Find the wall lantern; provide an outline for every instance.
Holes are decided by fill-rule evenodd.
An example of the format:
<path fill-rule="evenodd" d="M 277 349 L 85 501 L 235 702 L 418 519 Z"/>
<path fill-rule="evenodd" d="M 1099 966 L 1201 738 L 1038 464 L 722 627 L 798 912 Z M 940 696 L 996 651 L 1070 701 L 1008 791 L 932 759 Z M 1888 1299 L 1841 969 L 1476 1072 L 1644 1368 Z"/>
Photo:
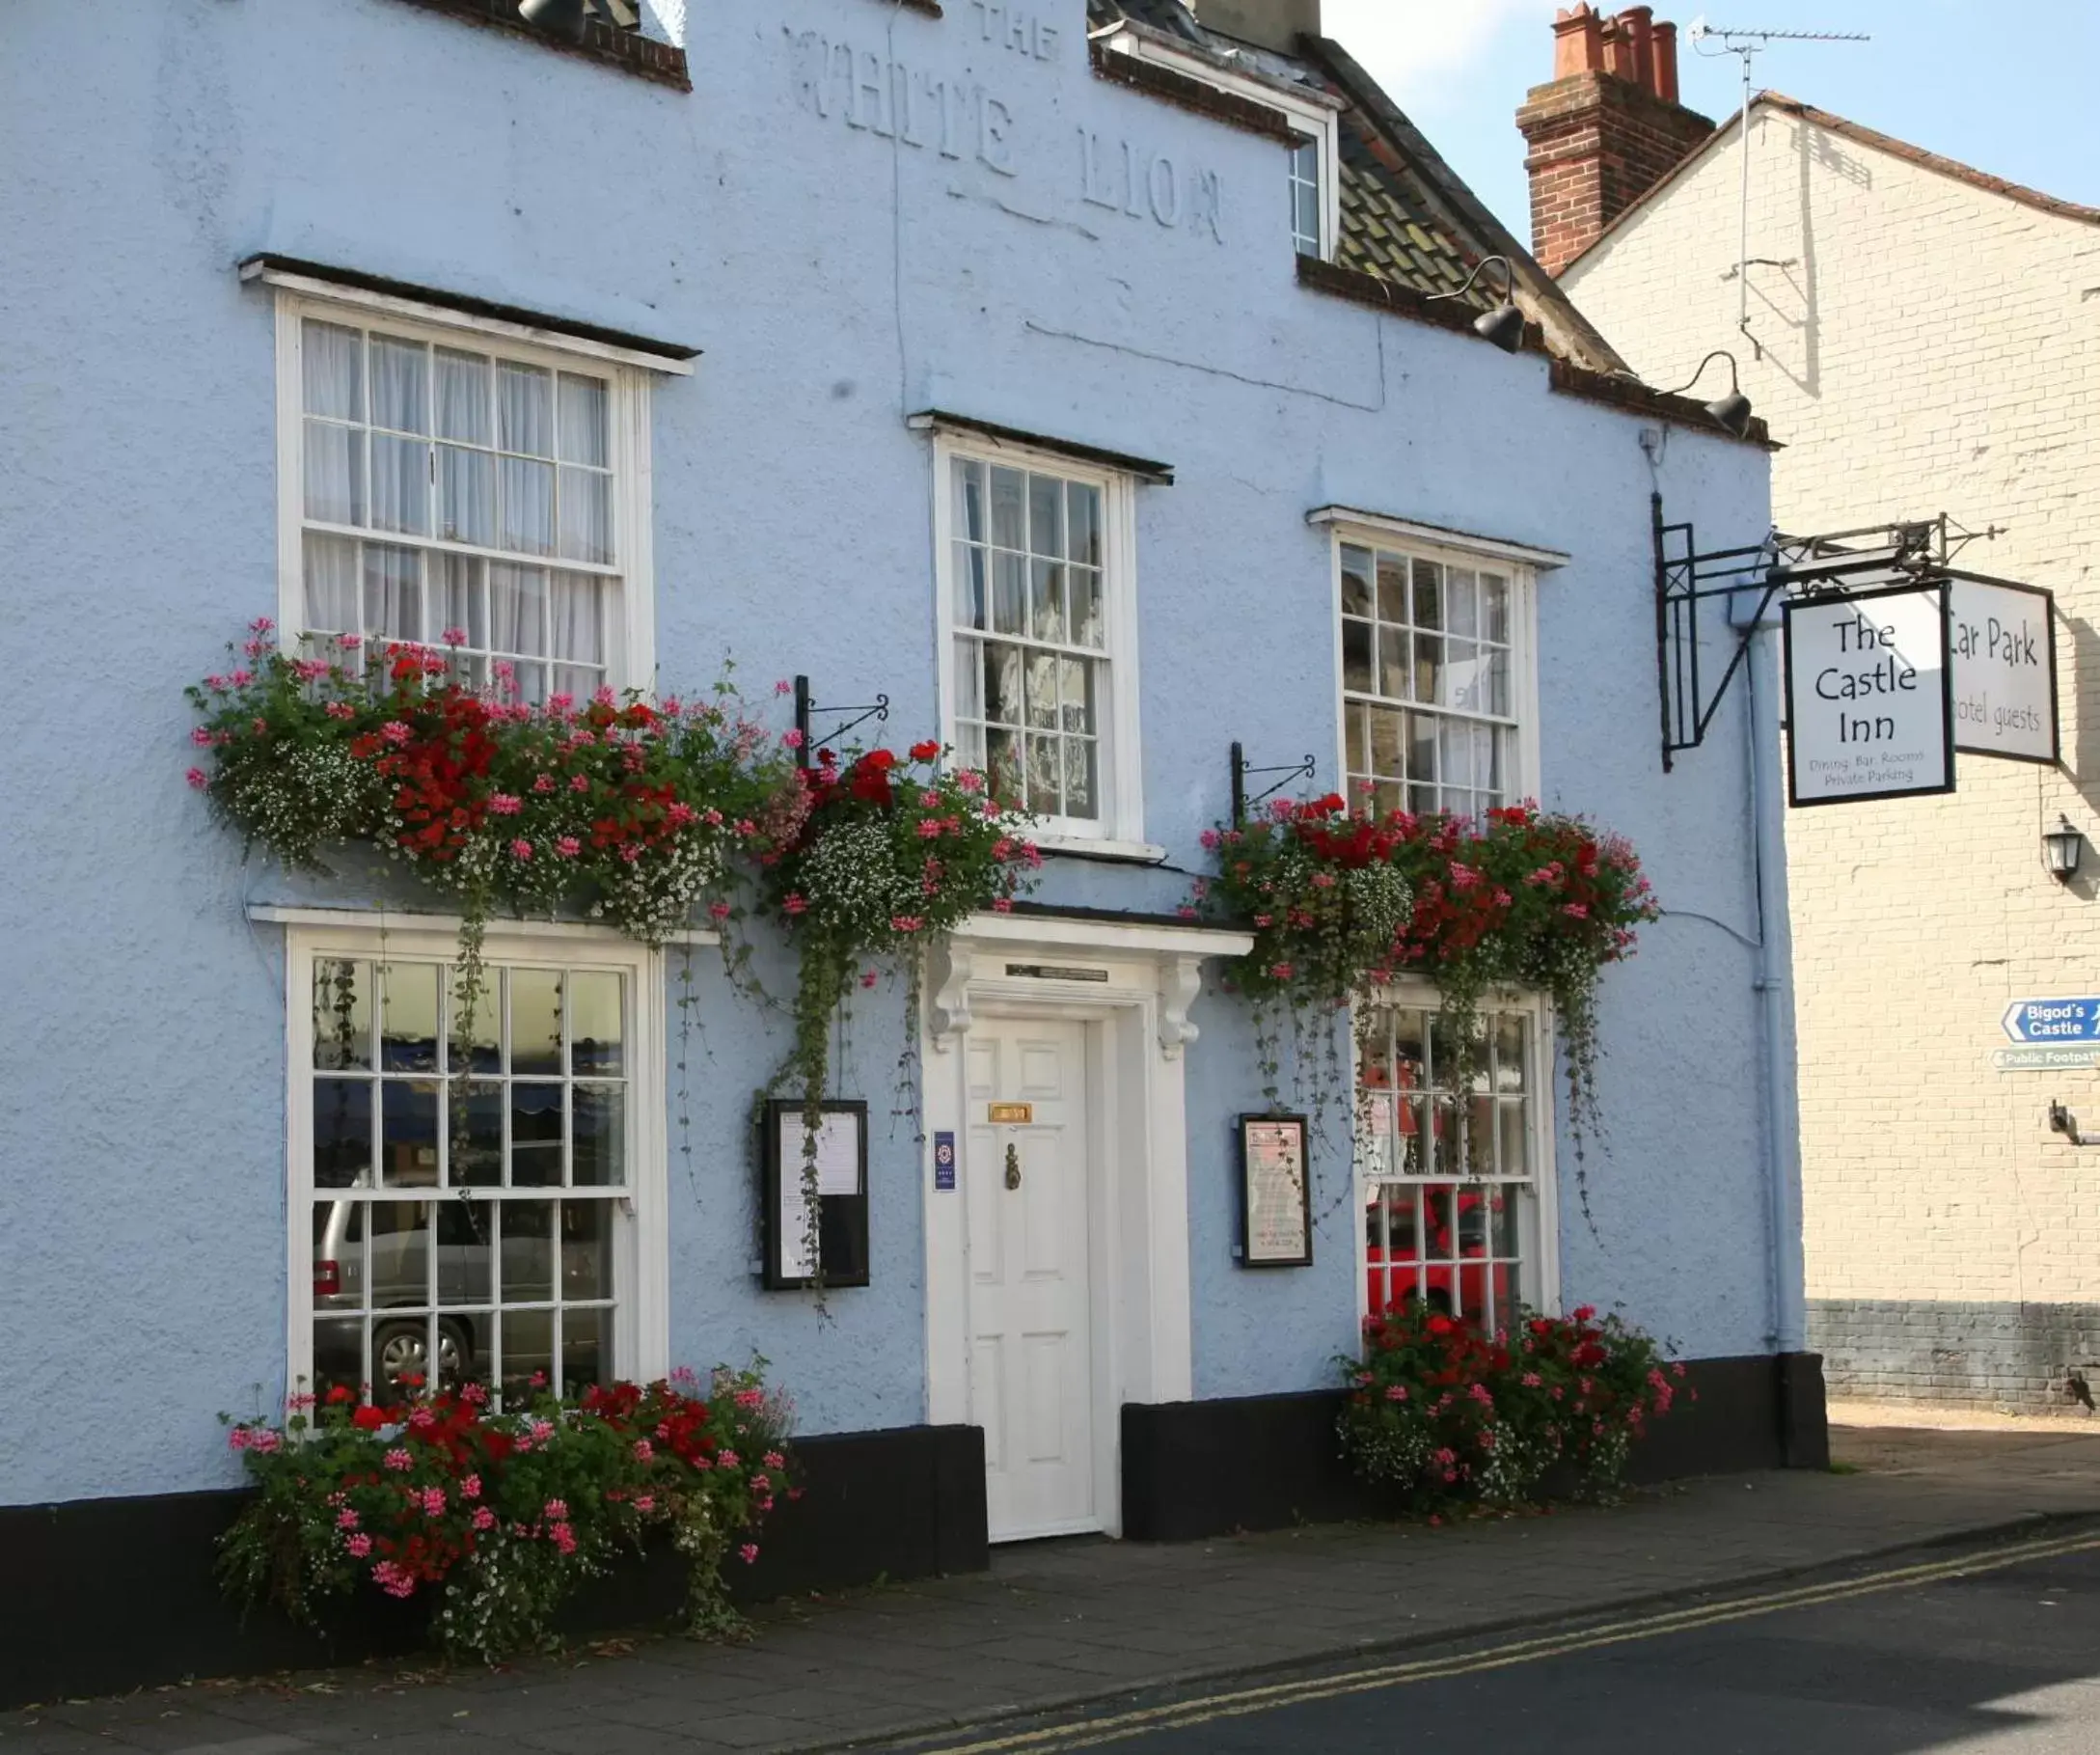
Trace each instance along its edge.
<path fill-rule="evenodd" d="M 583 42 L 587 13 L 586 0 L 522 0 L 517 11 L 527 23 L 548 34 L 575 43 Z"/>
<path fill-rule="evenodd" d="M 2042 837 L 2048 868 L 2059 883 L 2067 884 L 2078 874 L 2086 845 L 2086 836 L 2059 814 L 2059 826 L 2056 829 L 2045 833 Z"/>
<path fill-rule="evenodd" d="M 1732 353 L 1724 349 L 1711 352 L 1703 359 L 1691 379 L 1671 394 L 1683 394 L 1696 384 L 1707 366 L 1716 358 L 1727 359 L 1731 368 L 1731 392 L 1723 398 L 1705 404 L 1705 412 L 1728 432 L 1739 439 L 1747 436 L 1752 417 L 1752 402 L 1740 392 L 1737 363 Z"/>
<path fill-rule="evenodd" d="M 1474 268 L 1460 287 L 1452 291 L 1432 296 L 1425 302 L 1436 302 L 1462 297 L 1471 288 L 1481 273 L 1491 264 L 1500 264 L 1505 282 L 1504 297 L 1500 305 L 1475 318 L 1472 325 L 1474 332 L 1508 353 L 1515 353 L 1522 343 L 1526 319 L 1514 302 L 1514 268 L 1506 257 L 1496 255 L 1484 258 Z"/>

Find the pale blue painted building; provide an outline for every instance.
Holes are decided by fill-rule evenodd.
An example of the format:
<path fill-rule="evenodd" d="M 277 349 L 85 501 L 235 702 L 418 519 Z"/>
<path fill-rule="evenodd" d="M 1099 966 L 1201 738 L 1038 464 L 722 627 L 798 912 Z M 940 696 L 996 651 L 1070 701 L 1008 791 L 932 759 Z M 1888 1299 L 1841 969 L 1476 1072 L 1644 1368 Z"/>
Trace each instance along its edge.
<path fill-rule="evenodd" d="M 967 934 L 931 969 L 921 1028 L 923 1131 L 958 1135 L 964 1174 L 941 1189 L 919 1121 L 891 1118 L 905 999 L 890 983 L 857 1004 L 840 1093 L 869 1100 L 870 1284 L 811 1301 L 762 1287 L 750 1106 L 786 1046 L 776 1017 L 726 987 L 706 945 L 652 955 L 595 931 L 536 925 L 491 935 L 510 1005 L 512 1123 L 493 1201 L 523 1239 L 560 1237 L 561 1283 L 503 1315 L 512 1357 L 626 1376 L 760 1353 L 857 1478 L 896 1485 L 901 1568 L 1054 1529 L 1166 1534 L 1331 1502 L 1328 1385 L 1375 1278 L 1402 1266 L 1460 1302 L 1616 1304 L 1703 1363 L 1686 1455 L 1777 1461 L 1799 1381 L 1789 1018 L 1766 1041 L 1742 690 L 1673 775 L 1658 762 L 1650 493 L 1717 542 L 1758 542 L 1768 526 L 1766 452 L 1641 387 L 1339 49 L 1317 39 L 1313 0 L 1217 0 L 1207 36 L 1175 2 L 850 0 L 607 5 L 576 47 L 517 23 L 510 0 L 137 0 L 119 16 L 61 0 L 15 0 L 1 18 L 0 522 L 17 738 L 0 780 L 19 914 L 0 955 L 8 1050 L 0 1079 L 0 1525 L 69 1550 L 172 1494 L 162 1571 L 129 1586 L 182 1594 L 237 1475 L 214 1416 L 273 1406 L 293 1378 L 442 1353 L 491 1369 L 497 1312 L 448 1315 L 449 1213 L 425 1092 L 404 1049 L 314 1046 L 314 984 L 394 967 L 403 1020 L 448 953 L 442 902 L 365 876 L 303 881 L 250 864 L 185 788 L 188 683 L 248 619 L 427 639 L 446 621 L 547 680 L 693 691 L 732 656 L 754 696 L 800 673 L 822 703 L 889 699 L 892 740 L 1042 734 L 1030 779 L 1055 831 L 1035 905 Z M 1202 831 L 1227 813 L 1231 743 L 1264 765 L 1313 754 L 1322 790 L 1358 777 L 1458 807 L 1532 795 L 1629 835 L 1671 912 L 1604 985 L 1603 1148 L 1590 1147 L 1586 1221 L 1539 1006 L 1507 1014 L 1509 1145 L 1488 1274 L 1459 1266 L 1477 1221 L 1440 1191 L 1391 1205 L 1334 1150 L 1316 1165 L 1312 1266 L 1255 1273 L 1240 1265 L 1233 1118 L 1261 1102 L 1247 1015 L 1215 977 L 1238 940 L 1180 919 Z M 559 1099 L 613 1107 L 624 1169 L 550 1194 L 521 1148 L 560 1138 Z M 1500 278 L 1439 304 L 1483 255 L 1513 256 L 1530 339 L 1514 356 L 1472 333 Z M 1301 1458 L 1306 1479 L 1232 1479 L 1185 1505 L 1167 1484 L 1188 1456 L 1251 1452 Z M 1423 586 L 1371 611 L 1344 587 L 1362 553 Z M 1445 679 L 1423 690 L 1354 656 L 1420 639 Z M 1065 594 L 1032 621 L 1006 621 L 1000 581 Z M 1017 1138 L 1033 1166 L 1017 1225 L 998 1170 Z M 414 1300 L 390 1295 L 381 1251 L 431 1266 Z M 1767 932 L 1784 937 L 1784 868 L 1766 867 Z M 988 1120 L 1001 1099 L 1039 1112 L 1033 1134 Z M 995 583 L 987 626 L 967 606 L 978 566 Z M 139 1674 L 175 1661 L 142 1632 Z"/>

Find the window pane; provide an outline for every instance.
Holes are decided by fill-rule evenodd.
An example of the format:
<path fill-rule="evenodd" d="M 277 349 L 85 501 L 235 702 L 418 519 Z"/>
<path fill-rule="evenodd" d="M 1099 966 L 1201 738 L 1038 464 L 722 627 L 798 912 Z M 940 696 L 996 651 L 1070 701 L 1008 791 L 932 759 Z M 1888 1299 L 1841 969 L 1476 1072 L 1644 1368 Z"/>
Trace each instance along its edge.
<path fill-rule="evenodd" d="M 625 1183 L 625 1093 L 621 1085 L 578 1084 L 572 1090 L 572 1185 L 579 1187 L 618 1187 Z"/>
<path fill-rule="evenodd" d="M 1497 1017 L 1493 1023 L 1494 1083 L 1497 1090 L 1506 1093 L 1521 1093 L 1528 1088 L 1528 1033 L 1521 1016 L 1504 1014 Z"/>
<path fill-rule="evenodd" d="M 993 556 L 993 626 L 995 632 L 1018 636 L 1025 633 L 1027 562 L 1023 556 L 995 552 Z"/>
<path fill-rule="evenodd" d="M 958 626 L 982 630 L 985 626 L 987 585 L 987 558 L 985 550 L 959 541 L 954 548 L 956 597 L 955 614 Z"/>
<path fill-rule="evenodd" d="M 460 1105 L 461 1113 L 450 1138 L 450 1183 L 455 1187 L 497 1187 L 502 1183 L 505 1108 L 505 1088 L 499 1082 L 474 1081 L 451 1085 L 451 1101 Z"/>
<path fill-rule="evenodd" d="M 439 535 L 447 539 L 485 546 L 493 545 L 496 537 L 496 460 L 490 453 L 442 444 L 436 449 L 439 482 Z"/>
<path fill-rule="evenodd" d="M 506 1303 L 552 1302 L 556 1294 L 554 1244 L 555 1202 L 506 1200 L 501 1203 L 501 1235 L 502 1299 Z"/>
<path fill-rule="evenodd" d="M 565 467 L 559 471 L 560 522 L 560 552 L 563 558 L 609 565 L 614 557 L 612 531 L 612 477 L 598 472 Z"/>
<path fill-rule="evenodd" d="M 1068 555 L 1075 562 L 1097 567 L 1104 564 L 1101 521 L 1101 491 L 1095 487 L 1076 482 L 1067 484 L 1068 538 Z"/>
<path fill-rule="evenodd" d="M 964 722 L 982 720 L 984 716 L 979 642 L 963 638 L 955 644 L 955 713 L 958 720 Z M 966 754 L 964 761 L 970 759 Z"/>
<path fill-rule="evenodd" d="M 1346 766 L 1350 776 L 1366 776 L 1371 772 L 1367 730 L 1371 709 L 1353 704 L 1345 704 L 1343 710 L 1346 743 Z"/>
<path fill-rule="evenodd" d="M 1380 779 L 1405 779 L 1404 737 L 1407 715 L 1392 709 L 1373 707 L 1366 709 L 1369 717 L 1371 772 Z"/>
<path fill-rule="evenodd" d="M 1092 818 L 1101 814 L 1096 782 L 1097 741 L 1090 737 L 1071 737 L 1064 740 L 1064 809 L 1067 815 L 1077 818 Z"/>
<path fill-rule="evenodd" d="M 313 1021 L 315 1067 L 332 1070 L 370 1067 L 370 966 L 353 959 L 318 959 L 314 965 Z"/>
<path fill-rule="evenodd" d="M 386 1080 L 380 1083 L 384 1178 L 386 1187 L 429 1187 L 438 1184 L 438 1131 L 441 1085 L 435 1081 Z"/>
<path fill-rule="evenodd" d="M 510 1070 L 515 1074 L 559 1074 L 564 1070 L 562 1056 L 562 974 L 556 971 L 519 969 L 508 971 Z"/>
<path fill-rule="evenodd" d="M 442 635 L 448 630 L 465 634 L 467 645 L 477 651 L 487 649 L 488 632 L 484 585 L 486 562 L 477 558 L 434 552 L 429 556 L 432 618 Z"/>
<path fill-rule="evenodd" d="M 1025 548 L 1025 475 L 1016 470 L 995 467 L 990 470 L 993 542 L 1002 547 L 1018 551 Z"/>
<path fill-rule="evenodd" d="M 493 1203 L 451 1199 L 437 1205 L 437 1302 L 445 1306 L 485 1305 L 493 1296 L 492 1268 L 496 1216 Z"/>
<path fill-rule="evenodd" d="M 1407 586 L 1408 564 L 1406 558 L 1381 554 L 1377 558 L 1377 609 L 1380 619 L 1399 625 L 1405 625 L 1410 619 Z"/>
<path fill-rule="evenodd" d="M 369 543 L 364 544 L 364 621 L 367 638 L 386 642 L 423 643 L 425 639 L 422 611 L 422 550 Z"/>
<path fill-rule="evenodd" d="M 1029 518 L 1028 548 L 1037 557 L 1063 559 L 1066 553 L 1064 522 L 1064 500 L 1063 483 L 1055 478 L 1032 474 L 1028 479 L 1029 496 Z"/>
<path fill-rule="evenodd" d="M 1445 642 L 1445 665 L 1443 681 L 1447 699 L 1443 703 L 1471 712 L 1485 711 L 1486 703 L 1480 670 L 1479 649 L 1472 641 L 1453 638 Z"/>
<path fill-rule="evenodd" d="M 503 457 L 500 470 L 500 497 L 499 546 L 522 553 L 548 554 L 554 552 L 554 470 L 551 465 L 519 458 Z"/>
<path fill-rule="evenodd" d="M 366 522 L 365 430 L 309 419 L 304 424 L 304 508 L 307 518 L 337 524 L 361 525 Z"/>
<path fill-rule="evenodd" d="M 429 1294 L 429 1202 L 420 1201 L 372 1201 L 363 1207 L 368 1233 L 368 1305 L 375 1310 L 406 1306 L 427 1305 Z"/>
<path fill-rule="evenodd" d="M 575 665 L 598 667 L 604 662 L 603 620 L 601 610 L 601 582 L 591 575 L 559 572 L 553 576 L 552 629 L 553 656 Z"/>
<path fill-rule="evenodd" d="M 1499 1146 L 1499 1173 L 1506 1176 L 1530 1176 L 1531 1170 L 1529 1160 L 1528 1138 L 1524 1106 L 1519 1102 L 1505 1101 L 1498 1106 Z"/>
<path fill-rule="evenodd" d="M 1022 708 L 1021 647 L 1004 643 L 987 643 L 984 647 L 985 718 L 995 723 L 1019 724 Z"/>
<path fill-rule="evenodd" d="M 306 413 L 359 423 L 364 419 L 363 372 L 362 368 L 363 337 L 360 331 L 308 319 L 302 325 L 302 351 L 303 407 Z"/>
<path fill-rule="evenodd" d="M 308 534 L 303 538 L 305 591 L 304 632 L 354 635 L 360 631 L 358 544 L 354 539 Z"/>
<path fill-rule="evenodd" d="M 1030 651 L 1025 664 L 1026 677 L 1025 723 L 1031 727 L 1050 730 L 1055 729 L 1059 723 L 1057 658 L 1036 651 Z"/>
<path fill-rule="evenodd" d="M 1372 652 L 1372 627 L 1368 622 L 1346 618 L 1343 623 L 1343 665 L 1345 689 L 1367 694 L 1376 692 Z"/>
<path fill-rule="evenodd" d="M 435 354 L 436 429 L 438 436 L 484 448 L 492 443 L 490 362 L 482 356 L 441 348 Z"/>
<path fill-rule="evenodd" d="M 1011 796 L 1021 790 L 1022 772 L 1021 740 L 1018 732 L 993 727 L 987 730 L 986 765 L 1000 792 Z"/>
<path fill-rule="evenodd" d="M 421 344 L 374 335 L 371 339 L 369 358 L 372 425 L 402 433 L 424 435 L 428 434 L 429 361 L 427 349 Z"/>
<path fill-rule="evenodd" d="M 1446 628 L 1453 634 L 1468 638 L 1476 637 L 1478 630 L 1477 602 L 1474 575 L 1469 571 L 1454 567 L 1446 569 L 1445 588 Z"/>
<path fill-rule="evenodd" d="M 429 527 L 429 503 L 430 447 L 421 439 L 404 439 L 374 431 L 370 438 L 371 498 L 370 522 L 374 528 L 415 534 L 427 534 Z"/>
<path fill-rule="evenodd" d="M 501 450 L 540 457 L 552 457 L 552 374 L 543 370 L 508 363 L 500 366 L 498 376 L 498 443 Z"/>
<path fill-rule="evenodd" d="M 331 1189 L 368 1187 L 372 1182 L 371 1081 L 363 1078 L 315 1078 L 313 1094 L 314 1179 L 316 1187 Z"/>
<path fill-rule="evenodd" d="M 1442 599 L 1443 568 L 1436 563 L 1417 559 L 1412 563 L 1413 585 L 1413 618 L 1416 626 L 1427 629 L 1439 629 L 1443 627 Z"/>
<path fill-rule="evenodd" d="M 437 1069 L 438 1001 L 439 968 L 434 964 L 394 964 L 381 966 L 382 1002 L 381 1066 L 386 1071 L 428 1071 Z"/>
<path fill-rule="evenodd" d="M 1511 714 L 1509 677 L 1509 654 L 1502 650 L 1491 650 L 1486 662 L 1486 686 L 1485 710 L 1495 715 L 1507 717 Z"/>
<path fill-rule="evenodd" d="M 1068 589 L 1071 593 L 1072 643 L 1102 650 L 1105 644 L 1105 636 L 1102 573 L 1096 568 L 1075 566 L 1069 570 Z"/>
<path fill-rule="evenodd" d="M 561 1314 L 562 1347 L 561 1379 L 564 1395 L 576 1394 L 582 1389 L 607 1382 L 611 1378 L 613 1311 L 602 1309 L 564 1309 Z"/>
<path fill-rule="evenodd" d="M 1065 568 L 1057 562 L 1035 559 L 1031 562 L 1030 633 L 1036 640 L 1065 644 L 1069 639 L 1066 617 Z"/>
<path fill-rule="evenodd" d="M 489 569 L 490 616 L 490 644 L 495 652 L 516 655 L 540 655 L 546 652 L 545 625 L 548 581 L 544 569 L 493 562 Z"/>
<path fill-rule="evenodd" d="M 1094 685 L 1096 664 L 1087 660 L 1066 659 L 1060 661 L 1059 692 L 1061 710 L 1061 727 L 1068 732 L 1093 733 L 1099 730 Z"/>
<path fill-rule="evenodd" d="M 1480 577 L 1482 605 L 1481 631 L 1484 638 L 1507 644 L 1510 640 L 1508 610 L 1508 586 L 1506 580 L 1496 575 L 1484 573 Z"/>
<path fill-rule="evenodd" d="M 1029 809 L 1049 815 L 1064 814 L 1061 797 L 1062 763 L 1057 738 L 1032 735 L 1026 742 L 1026 800 Z"/>
<path fill-rule="evenodd" d="M 364 1326 L 362 1318 L 316 1320 L 313 1327 L 313 1379 L 310 1391 L 324 1400 L 331 1391 L 340 1386 L 356 1395 L 368 1379 L 363 1353 Z"/>
<path fill-rule="evenodd" d="M 1409 698 L 1412 668 L 1409 634 L 1405 630 L 1380 625 L 1377 629 L 1380 660 L 1378 692 L 1388 699 L 1404 700 Z"/>
<path fill-rule="evenodd" d="M 562 1183 L 563 1088 L 558 1082 L 520 1082 L 510 1085 L 510 1186 L 538 1188 L 559 1187 Z"/>
<path fill-rule="evenodd" d="M 623 1047 L 624 1031 L 622 982 L 620 975 L 605 972 L 579 972 L 568 976 L 572 1037 L 572 1071 L 578 1075 L 620 1076 L 625 1071 Z"/>
<path fill-rule="evenodd" d="M 975 460 L 955 459 L 954 476 L 956 498 L 956 534 L 959 539 L 980 543 L 987 539 L 985 465 Z"/>
<path fill-rule="evenodd" d="M 604 379 L 559 373 L 559 455 L 564 461 L 603 468 L 610 467 L 609 418 L 609 386 Z"/>
<path fill-rule="evenodd" d="M 1341 548 L 1342 612 L 1345 616 L 1369 617 L 1374 613 L 1374 564 L 1371 551 L 1344 543 Z"/>
<path fill-rule="evenodd" d="M 1415 671 L 1412 699 L 1425 703 L 1442 702 L 1444 642 L 1437 634 L 1418 634 L 1414 636 Z"/>
<path fill-rule="evenodd" d="M 506 1404 L 527 1403 L 543 1388 L 552 1388 L 554 1380 L 552 1311 L 505 1311 L 501 1320 L 502 1359 L 499 1389 Z"/>
<path fill-rule="evenodd" d="M 561 1201 L 560 1206 L 560 1295 L 564 1298 L 611 1298 L 614 1293 L 614 1206 L 611 1201 Z"/>

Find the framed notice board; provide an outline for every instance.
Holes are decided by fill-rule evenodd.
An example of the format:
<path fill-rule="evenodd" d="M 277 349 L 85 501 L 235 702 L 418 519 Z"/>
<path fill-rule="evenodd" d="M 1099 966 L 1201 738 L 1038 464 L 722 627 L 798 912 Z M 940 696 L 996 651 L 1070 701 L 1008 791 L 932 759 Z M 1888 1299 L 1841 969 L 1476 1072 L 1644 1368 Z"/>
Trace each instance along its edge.
<path fill-rule="evenodd" d="M 826 1287 L 858 1287 L 869 1284 L 867 1138 L 868 1112 L 865 1101 L 825 1101 L 816 1140 L 816 1262 L 812 1263 L 805 1184 L 805 1109 L 800 1100 L 769 1100 L 761 1117 L 760 1198 L 763 1284 L 767 1290 L 802 1290 L 821 1279 Z"/>
<path fill-rule="evenodd" d="M 1307 1148 L 1308 1121 L 1303 1115 L 1241 1114 L 1236 1124 L 1241 1188 L 1241 1264 L 1248 1269 L 1309 1266 L 1313 1260 Z"/>

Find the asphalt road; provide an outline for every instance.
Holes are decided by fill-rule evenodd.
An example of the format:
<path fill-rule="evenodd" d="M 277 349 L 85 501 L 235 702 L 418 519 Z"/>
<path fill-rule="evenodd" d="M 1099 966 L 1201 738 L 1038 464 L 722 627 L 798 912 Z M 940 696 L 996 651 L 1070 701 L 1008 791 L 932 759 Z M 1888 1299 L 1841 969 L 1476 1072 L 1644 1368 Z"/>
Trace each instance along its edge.
<path fill-rule="evenodd" d="M 2089 1534 L 1975 1554 L 1926 1558 L 1900 1568 L 1585 1626 L 1514 1635 L 1278 1682 L 1255 1682 L 1106 1711 L 1086 1718 L 955 1737 L 928 1746 L 960 1755 L 1051 1755 L 1060 1750 L 1105 1746 L 1136 1755 L 1230 1755 L 1234 1752 L 1467 1751 L 1467 1755 L 1595 1755 L 1686 1751 L 1702 1755 L 2100 1755 L 2100 1538 Z"/>

